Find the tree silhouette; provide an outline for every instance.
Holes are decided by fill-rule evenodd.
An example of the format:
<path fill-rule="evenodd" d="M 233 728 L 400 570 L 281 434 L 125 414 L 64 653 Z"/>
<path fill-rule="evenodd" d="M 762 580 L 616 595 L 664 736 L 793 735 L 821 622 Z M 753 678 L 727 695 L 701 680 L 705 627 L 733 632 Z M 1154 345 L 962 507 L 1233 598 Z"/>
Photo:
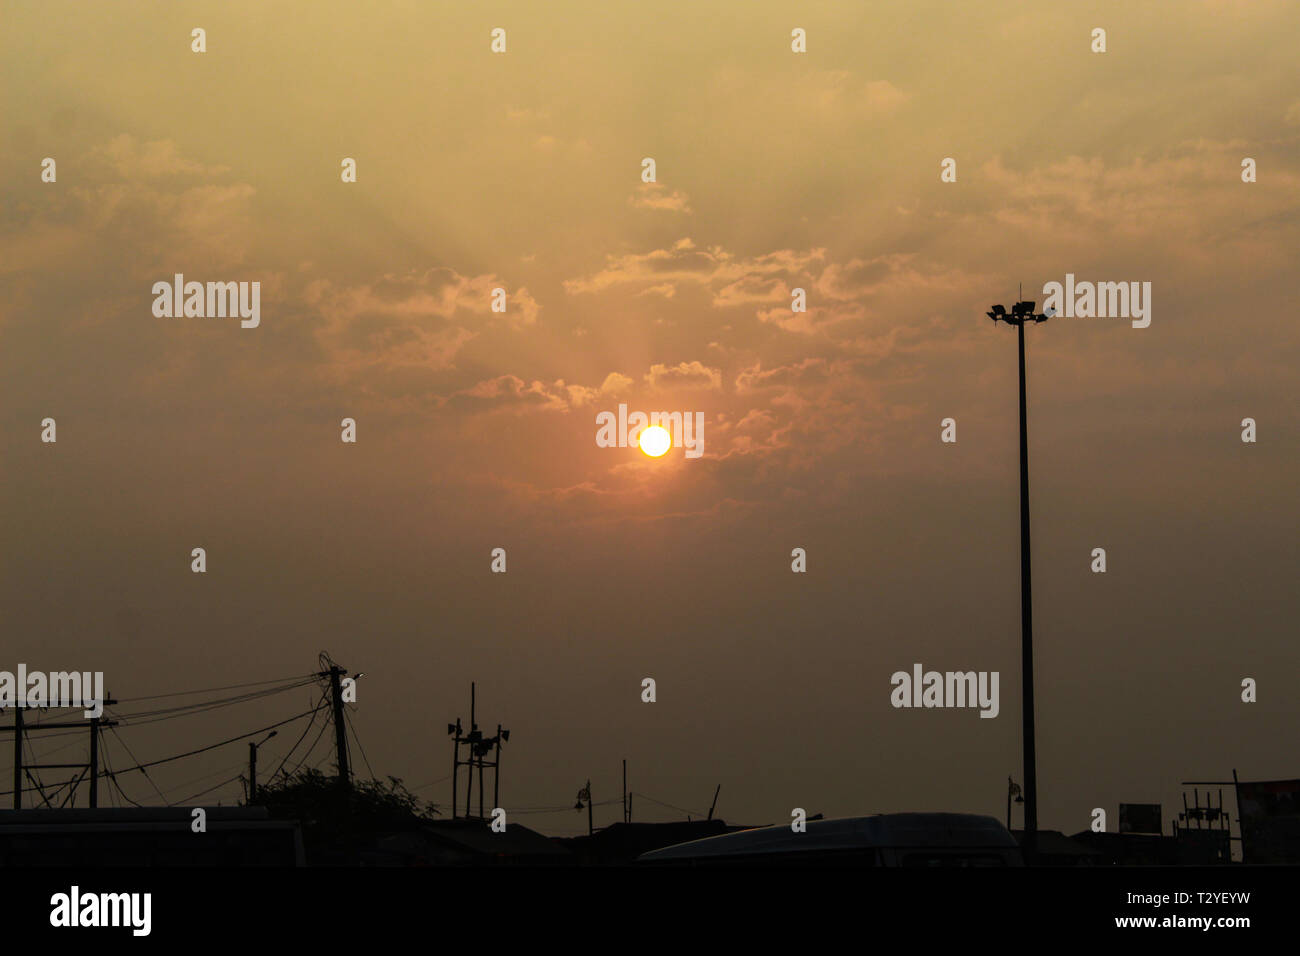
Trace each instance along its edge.
<path fill-rule="evenodd" d="M 258 788 L 257 804 L 266 806 L 273 818 L 298 820 L 302 827 L 304 851 L 308 864 L 335 863 L 356 863 L 356 854 L 380 836 L 417 829 L 433 820 L 438 812 L 435 806 L 410 793 L 399 778 L 356 780 L 348 787 L 340 787 L 336 778 L 313 768 Z"/>

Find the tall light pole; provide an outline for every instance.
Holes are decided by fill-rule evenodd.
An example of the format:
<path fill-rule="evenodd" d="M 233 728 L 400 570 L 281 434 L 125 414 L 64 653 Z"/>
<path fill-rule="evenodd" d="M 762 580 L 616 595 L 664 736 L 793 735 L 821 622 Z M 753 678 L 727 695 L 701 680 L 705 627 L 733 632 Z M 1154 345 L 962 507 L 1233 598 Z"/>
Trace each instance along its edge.
<path fill-rule="evenodd" d="M 1047 314 L 1034 314 L 1034 301 L 1020 301 L 1015 304 L 1009 315 L 1002 305 L 994 305 L 987 315 L 995 322 L 1002 321 L 1017 327 L 1019 352 L 1020 493 L 1021 555 L 1022 679 L 1023 760 L 1024 764 L 1024 853 L 1028 862 L 1035 863 L 1037 851 L 1037 805 L 1033 678 L 1031 576 L 1027 440 L 1026 383 L 1024 337 L 1024 324 L 1028 321 L 1039 323 L 1049 319 Z"/>

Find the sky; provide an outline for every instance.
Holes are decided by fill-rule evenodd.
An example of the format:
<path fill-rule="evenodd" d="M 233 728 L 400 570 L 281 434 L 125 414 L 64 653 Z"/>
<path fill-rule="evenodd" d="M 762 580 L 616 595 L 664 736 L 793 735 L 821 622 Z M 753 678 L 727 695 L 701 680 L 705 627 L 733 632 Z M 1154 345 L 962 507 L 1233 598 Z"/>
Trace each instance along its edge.
<path fill-rule="evenodd" d="M 7 627 L 0 669 L 102 670 L 123 715 L 148 709 L 135 698 L 311 673 L 322 650 L 362 678 L 351 715 L 368 775 L 399 777 L 426 799 L 450 802 L 448 721 L 468 717 L 470 681 L 477 681 L 480 723 L 512 730 L 502 761 L 501 800 L 511 819 L 556 835 L 586 831 L 574 794 L 590 778 L 598 825 L 617 820 L 623 758 L 633 792 L 699 814 L 721 784 L 717 814 L 734 823 L 784 823 L 794 807 L 838 816 L 920 809 L 1005 814 L 1006 777 L 1021 779 L 1016 334 L 984 313 L 1074 274 L 1079 281 L 1151 282 L 1151 322 L 1061 316 L 1027 330 L 1040 827 L 1076 832 L 1121 802 L 1181 803 L 1181 780 L 1296 778 L 1297 662 L 1297 250 L 1300 237 L 1300 8 L 1286 2 L 1018 3 L 708 2 L 65 3 L 19 1 L 6 7 L 0 117 L 0 611 Z M 106 744 L 118 767 L 172 755 L 308 710 L 319 693 L 307 686 L 267 700 L 154 724 L 126 721 Z M 892 708 L 890 676 L 913 667 L 1000 672 L 1001 711 Z M 618 408 L 703 413 L 703 456 L 599 447 L 595 416 Z M 134 801 L 174 800 L 226 780 L 204 800 L 237 800 L 244 742 L 121 780 Z M 261 282 L 261 322 L 155 316 L 153 283 L 186 280 Z M 260 765 L 278 764 L 300 732 L 294 724 L 265 746 Z M 79 738 L 47 739 L 34 752 L 70 758 Z M 637 796 L 636 820 L 682 815 Z M 329 769 L 328 734 L 307 762 Z M 490 571 L 493 548 L 506 549 L 507 573 Z M 356 420 L 357 442 L 340 441 L 341 419 Z M 792 29 L 806 30 L 807 53 L 791 52 Z"/>

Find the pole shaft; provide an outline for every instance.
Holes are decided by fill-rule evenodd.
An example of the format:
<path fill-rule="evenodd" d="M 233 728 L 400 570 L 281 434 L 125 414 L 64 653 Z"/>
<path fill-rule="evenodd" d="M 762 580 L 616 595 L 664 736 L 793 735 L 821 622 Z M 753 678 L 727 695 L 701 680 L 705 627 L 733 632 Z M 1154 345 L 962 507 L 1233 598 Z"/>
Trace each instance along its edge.
<path fill-rule="evenodd" d="M 92 810 L 98 807 L 98 763 L 99 724 L 97 718 L 90 718 L 90 767 L 89 774 L 90 778 L 89 799 L 89 805 Z"/>
<path fill-rule="evenodd" d="M 469 756 L 465 764 L 467 768 L 467 788 L 465 805 L 466 809 L 466 819 L 471 818 L 472 806 L 472 792 L 474 765 L 473 744 L 469 744 Z"/>
<path fill-rule="evenodd" d="M 476 700 L 476 683 L 471 682 L 471 724 L 470 728 L 471 740 L 469 747 L 469 758 L 466 763 L 467 769 L 467 789 L 465 805 L 466 809 L 466 819 L 471 818 L 472 808 L 472 797 L 474 762 L 474 745 L 472 741 L 473 732 L 476 728 L 475 704 Z"/>
<path fill-rule="evenodd" d="M 250 806 L 256 803 L 256 764 L 257 746 L 255 742 L 249 741 L 249 775 L 248 802 Z"/>
<path fill-rule="evenodd" d="M 1232 776 L 1233 774 L 1234 797 L 1238 812 L 1238 828 L 1241 835 L 1242 861 L 1240 862 L 1246 863 L 1250 862 L 1247 853 L 1247 847 L 1244 829 L 1242 822 L 1243 818 L 1241 810 L 1241 803 L 1239 781 L 1236 769 L 1233 767 Z M 1231 845 L 1229 842 L 1229 862 L 1231 862 Z M 1231 841 L 1230 832 L 1229 827 L 1229 838 Z"/>
<path fill-rule="evenodd" d="M 22 808 L 22 766 L 23 718 L 23 708 L 15 705 L 14 709 L 15 719 L 15 735 L 13 767 L 13 809 L 18 810 Z"/>
<path fill-rule="evenodd" d="M 1022 657 L 1022 701 L 1024 772 L 1024 812 L 1025 850 L 1030 862 L 1034 861 L 1037 849 L 1037 807 L 1033 656 L 1032 639 L 1032 620 L 1029 497 L 1027 434 L 1026 370 L 1024 336 L 1024 318 L 1018 326 L 1019 365 L 1020 475 Z"/>
<path fill-rule="evenodd" d="M 350 773 L 347 750 L 341 682 L 340 678 L 344 671 L 335 664 L 329 671 L 333 701 L 333 713 L 336 741 L 336 752 L 339 775 L 338 782 L 345 787 L 350 784 Z"/>
<path fill-rule="evenodd" d="M 499 795 L 499 776 L 501 745 L 501 738 L 502 728 L 498 723 L 496 737 L 494 763 L 494 795 L 493 800 L 494 810 L 500 806 Z"/>

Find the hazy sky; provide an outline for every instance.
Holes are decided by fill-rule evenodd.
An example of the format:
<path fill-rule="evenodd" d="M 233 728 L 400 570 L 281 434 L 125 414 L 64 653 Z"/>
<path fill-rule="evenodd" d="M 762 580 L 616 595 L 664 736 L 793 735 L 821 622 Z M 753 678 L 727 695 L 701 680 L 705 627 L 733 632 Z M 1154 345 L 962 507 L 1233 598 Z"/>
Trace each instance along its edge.
<path fill-rule="evenodd" d="M 478 680 L 481 720 L 511 728 L 501 780 L 505 808 L 567 806 L 588 777 L 597 801 L 618 797 L 623 757 L 635 791 L 696 811 L 722 783 L 718 813 L 731 822 L 784 822 L 794 806 L 834 816 L 921 808 L 1004 814 L 1005 777 L 1021 778 L 1015 334 L 983 312 L 1065 278 L 1152 283 L 1151 323 L 1061 317 L 1028 330 L 1041 826 L 1075 832 L 1120 801 L 1179 803 L 1179 780 L 1293 777 L 1300 704 L 1297 652 L 1297 243 L 1300 238 L 1300 8 L 1289 2 L 1082 3 L 632 2 L 122 3 L 9 3 L 0 42 L 7 80 L 0 89 L 0 607 L 6 635 L 0 669 L 101 669 L 118 699 L 309 673 L 321 648 L 364 677 L 353 719 L 371 767 L 418 787 L 450 774 L 445 723 L 468 714 L 469 681 Z M 118 767 L 207 744 L 309 708 L 307 689 L 267 702 L 133 728 L 106 744 Z M 618 406 L 705 413 L 703 458 L 596 447 L 595 415 Z M 1001 671 L 1001 715 L 890 707 L 890 674 L 919 662 L 928 669 Z M 152 283 L 173 277 L 261 283 L 261 321 L 154 317 Z M 153 772 L 169 799 L 237 773 L 247 750 L 242 742 Z M 585 813 L 512 816 L 552 834 L 585 831 Z M 262 751 L 273 766 L 299 735 L 291 726 Z M 158 795 L 138 773 L 121 783 L 141 803 Z M 671 819 L 677 813 L 638 801 L 637 819 Z M 507 29 L 507 54 L 489 52 L 491 28 Z M 1240 702 L 1243 677 L 1259 681 L 1258 703 Z M 341 418 L 357 420 L 357 444 L 340 442 Z M 207 549 L 208 573 L 190 572 L 193 547 Z M 507 549 L 508 573 L 489 573 L 495 547 Z M 1107 549 L 1108 573 L 1090 573 L 1094 547 Z M 792 28 L 807 30 L 808 53 L 790 52 Z M 957 182 L 939 182 L 942 158 L 957 159 Z M 342 158 L 357 159 L 358 182 L 340 182 Z M 657 680 L 658 702 L 641 703 L 641 678 Z M 57 419 L 57 444 L 39 441 L 44 417 Z M 807 574 L 790 572 L 794 547 L 808 550 Z M 1258 443 L 1240 441 L 1242 418 L 1258 421 Z M 1107 29 L 1107 53 L 1090 52 L 1093 27 Z M 656 159 L 658 183 L 641 183 L 642 158 Z M 207 30 L 207 53 L 190 52 L 192 28 Z M 57 183 L 40 182 L 42 158 L 57 160 Z M 1241 182 L 1242 158 L 1257 160 L 1258 183 Z M 939 442 L 945 417 L 957 419 L 957 443 Z M 790 312 L 794 287 L 807 290 L 808 312 Z M 507 290 L 507 312 L 489 310 L 495 287 Z M 447 803 L 449 781 L 419 792 Z"/>

